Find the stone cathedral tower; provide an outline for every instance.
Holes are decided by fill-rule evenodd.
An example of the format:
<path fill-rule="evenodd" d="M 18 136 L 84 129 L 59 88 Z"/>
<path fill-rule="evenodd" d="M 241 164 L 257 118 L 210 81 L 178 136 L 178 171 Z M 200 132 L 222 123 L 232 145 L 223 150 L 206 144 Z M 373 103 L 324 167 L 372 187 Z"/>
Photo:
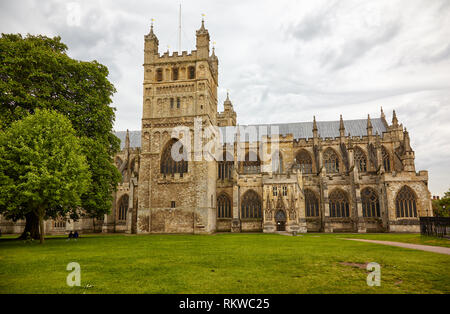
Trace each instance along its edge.
<path fill-rule="evenodd" d="M 207 233 L 215 231 L 216 162 L 202 160 L 193 161 L 199 151 L 194 148 L 194 132 L 195 120 L 202 122 L 203 128 L 216 124 L 217 107 L 218 61 L 213 49 L 210 55 L 210 37 L 203 20 L 200 29 L 196 31 L 196 49 L 189 54 L 184 50 L 180 56 L 177 51 L 170 55 L 168 51 L 161 55 L 158 51 L 159 40 L 154 33 L 152 24 L 149 34 L 145 36 L 143 98 L 143 111 L 141 141 L 142 149 L 141 163 L 139 171 L 139 181 L 137 227 L 139 233 L 181 232 L 192 233 Z M 175 161 L 168 157 L 174 146 L 184 142 L 182 148 L 177 147 L 179 153 L 184 157 L 182 161 Z M 184 131 L 179 134 L 173 134 L 174 129 L 182 127 Z"/>

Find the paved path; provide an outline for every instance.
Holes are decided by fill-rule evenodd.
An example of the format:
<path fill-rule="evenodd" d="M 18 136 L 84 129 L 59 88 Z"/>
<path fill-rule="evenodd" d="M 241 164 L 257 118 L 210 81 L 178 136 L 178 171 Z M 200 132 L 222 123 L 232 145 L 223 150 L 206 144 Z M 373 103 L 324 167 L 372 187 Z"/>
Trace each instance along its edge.
<path fill-rule="evenodd" d="M 344 238 L 342 239 L 364 242 L 388 245 L 406 248 L 419 250 L 437 253 L 450 255 L 450 248 L 437 246 L 423 245 L 407 243 L 388 241 L 373 240 L 363 239 L 358 239 Z"/>

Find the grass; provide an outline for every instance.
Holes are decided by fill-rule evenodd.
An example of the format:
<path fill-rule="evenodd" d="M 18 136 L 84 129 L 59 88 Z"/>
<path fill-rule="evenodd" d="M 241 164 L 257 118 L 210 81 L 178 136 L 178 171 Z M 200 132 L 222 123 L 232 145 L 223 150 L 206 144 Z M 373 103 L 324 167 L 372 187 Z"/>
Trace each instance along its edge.
<path fill-rule="evenodd" d="M 361 237 L 357 235 L 311 234 L 294 237 L 272 234 L 218 234 L 214 235 L 87 235 L 75 242 L 61 237 L 51 237 L 42 245 L 0 237 L 0 293 L 446 293 L 450 293 L 450 256 L 446 255 L 361 242 L 343 240 L 339 237 Z M 71 262 L 78 262 L 81 266 L 81 287 L 68 287 L 66 283 L 66 265 Z M 381 265 L 381 287 L 369 287 L 366 283 L 367 272 L 364 265 L 374 261 Z M 389 235 L 364 235 L 368 238 L 389 237 L 384 239 L 399 241 L 430 241 L 430 239 L 417 240 L 417 235 Z"/>

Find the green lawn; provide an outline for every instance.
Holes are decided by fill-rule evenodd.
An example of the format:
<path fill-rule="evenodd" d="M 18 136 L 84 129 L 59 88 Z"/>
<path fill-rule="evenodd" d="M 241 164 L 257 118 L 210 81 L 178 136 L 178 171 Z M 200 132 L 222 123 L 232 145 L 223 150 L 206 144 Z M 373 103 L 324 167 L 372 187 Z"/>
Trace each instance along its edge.
<path fill-rule="evenodd" d="M 81 238 L 76 242 L 57 237 L 48 238 L 44 246 L 0 237 L 0 293 L 450 293 L 450 256 L 439 254 L 340 239 L 340 237 L 360 237 L 360 235 L 310 234 L 294 237 L 272 234 L 217 234 L 212 236 L 188 235 L 153 235 L 147 236 L 125 235 L 92 235 Z M 81 266 L 81 287 L 67 287 L 66 282 L 66 264 L 77 261 Z M 369 262 L 378 262 L 381 266 L 381 287 L 369 287 L 366 283 L 367 272 L 364 265 Z M 418 235 L 388 235 L 364 235 L 365 238 L 400 241 L 417 240 Z"/>

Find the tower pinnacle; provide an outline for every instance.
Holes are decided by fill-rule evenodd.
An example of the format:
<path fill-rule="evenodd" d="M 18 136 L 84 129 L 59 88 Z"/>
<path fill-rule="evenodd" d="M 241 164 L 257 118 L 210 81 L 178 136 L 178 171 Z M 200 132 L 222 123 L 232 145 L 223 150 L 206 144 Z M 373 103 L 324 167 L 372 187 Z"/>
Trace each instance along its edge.
<path fill-rule="evenodd" d="M 340 136 L 343 137 L 345 136 L 345 128 L 343 119 L 341 114 L 340 116 L 340 125 L 339 129 L 340 133 Z"/>
<path fill-rule="evenodd" d="M 393 110 L 393 114 L 392 121 L 393 126 L 398 126 L 398 121 L 395 110 Z"/>

